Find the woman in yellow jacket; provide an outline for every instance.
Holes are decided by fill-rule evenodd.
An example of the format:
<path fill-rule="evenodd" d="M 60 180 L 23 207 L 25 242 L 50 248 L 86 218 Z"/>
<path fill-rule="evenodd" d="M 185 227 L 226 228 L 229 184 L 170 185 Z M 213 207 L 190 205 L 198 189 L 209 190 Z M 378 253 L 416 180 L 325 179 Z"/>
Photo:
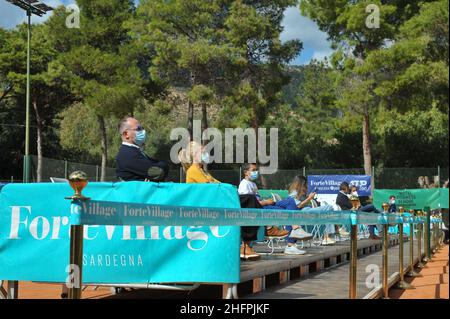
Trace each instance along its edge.
<path fill-rule="evenodd" d="M 194 141 L 190 142 L 187 148 L 180 151 L 179 156 L 180 161 L 186 174 L 186 183 L 221 183 L 208 173 L 205 169 L 204 165 L 209 164 L 209 154 L 203 152 L 205 147 Z"/>

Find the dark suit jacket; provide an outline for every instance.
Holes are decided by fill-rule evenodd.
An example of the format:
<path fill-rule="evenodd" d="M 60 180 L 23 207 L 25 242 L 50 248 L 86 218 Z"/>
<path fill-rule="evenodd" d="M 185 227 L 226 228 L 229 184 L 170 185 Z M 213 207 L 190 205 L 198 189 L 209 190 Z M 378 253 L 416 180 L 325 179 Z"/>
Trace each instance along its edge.
<path fill-rule="evenodd" d="M 149 157 L 138 148 L 122 144 L 116 157 L 117 168 L 116 171 L 118 178 L 124 181 L 143 181 L 147 179 L 151 181 L 158 182 L 164 181 L 167 176 L 169 171 L 169 167 L 167 163 L 163 161 L 155 160 Z"/>
<path fill-rule="evenodd" d="M 336 203 L 342 210 L 351 210 L 353 206 L 348 196 L 344 195 L 343 193 L 339 192 L 337 196 Z"/>

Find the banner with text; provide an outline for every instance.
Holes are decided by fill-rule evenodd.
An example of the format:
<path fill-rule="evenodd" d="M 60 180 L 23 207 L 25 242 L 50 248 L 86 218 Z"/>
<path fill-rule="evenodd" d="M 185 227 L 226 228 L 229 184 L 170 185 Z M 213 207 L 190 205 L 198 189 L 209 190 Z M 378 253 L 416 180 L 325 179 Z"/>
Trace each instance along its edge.
<path fill-rule="evenodd" d="M 240 227 L 231 226 L 175 226 L 167 218 L 168 226 L 146 224 L 146 226 L 84 226 L 83 282 L 88 283 L 147 283 L 188 282 L 235 283 L 239 282 L 240 266 L 239 254 L 240 236 Z M 0 189 L 0 279 L 55 282 L 65 282 L 68 273 L 71 202 L 63 197 L 72 195 L 73 191 L 68 184 L 9 184 Z M 90 183 L 82 193 L 86 196 L 100 201 L 205 207 L 240 208 L 236 187 L 226 184 L 189 184 L 128 182 L 130 183 Z M 102 211 L 103 216 L 112 213 L 94 205 L 91 211 Z M 158 212 L 159 216 L 163 216 L 164 212 Z M 139 213 L 135 209 L 131 214 Z"/>
<path fill-rule="evenodd" d="M 346 182 L 350 185 L 354 185 L 357 186 L 359 196 L 371 196 L 371 176 L 363 175 L 308 175 L 308 190 L 311 192 L 316 192 L 318 201 L 324 204 L 333 205 L 335 209 L 339 209 L 335 203 L 336 199 L 341 183 Z"/>
<path fill-rule="evenodd" d="M 449 192 L 448 188 L 434 189 L 406 189 L 402 190 L 384 189 L 375 189 L 374 194 L 374 203 L 377 207 L 381 207 L 382 203 L 389 201 L 390 196 L 396 196 L 396 207 L 402 206 L 406 209 L 411 209 L 422 210 L 426 207 L 430 207 L 433 211 L 434 209 L 449 208 Z"/>

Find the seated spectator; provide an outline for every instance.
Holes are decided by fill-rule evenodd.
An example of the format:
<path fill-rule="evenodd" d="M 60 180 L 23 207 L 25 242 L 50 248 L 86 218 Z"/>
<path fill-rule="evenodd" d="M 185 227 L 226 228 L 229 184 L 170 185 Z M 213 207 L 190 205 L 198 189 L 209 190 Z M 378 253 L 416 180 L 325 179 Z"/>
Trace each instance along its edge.
<path fill-rule="evenodd" d="M 257 240 L 257 236 L 259 228 L 258 226 L 242 226 L 241 229 L 241 240 L 242 240 L 240 248 L 240 258 L 246 260 L 255 260 L 260 258 L 261 256 L 254 251 L 251 245 L 251 243 Z M 262 207 L 259 201 L 256 196 L 257 195 L 251 194 L 243 194 L 239 196 L 241 208 L 256 208 L 261 209 Z"/>
<path fill-rule="evenodd" d="M 311 203 L 314 199 L 316 193 L 312 192 L 308 196 L 307 181 L 304 176 L 296 176 L 291 184 L 289 188 L 289 198 L 277 202 L 273 205 L 263 207 L 266 209 L 275 209 L 298 210 L 310 213 L 320 213 L 329 211 L 333 211 L 333 207 L 328 205 L 320 207 L 311 207 Z M 284 252 L 285 254 L 298 255 L 306 254 L 306 252 L 297 248 L 296 244 L 298 240 L 307 240 L 312 238 L 312 234 L 306 232 L 299 225 L 293 225 L 291 226 L 286 226 L 286 228 L 289 232 L 287 239 L 288 244 Z"/>
<path fill-rule="evenodd" d="M 258 166 L 252 162 L 251 164 L 244 164 L 242 168 L 244 177 L 241 181 L 238 190 L 241 200 L 241 208 L 242 206 L 242 196 L 251 195 L 255 196 L 260 208 L 264 206 L 273 205 L 274 203 L 273 199 L 262 200 L 258 192 L 257 186 L 255 182 L 259 177 Z M 241 258 L 247 259 L 248 253 L 249 252 L 254 255 L 256 255 L 250 246 L 252 241 L 256 240 L 256 237 L 259 227 L 252 226 L 248 227 L 242 227 L 241 230 L 243 241 L 241 248 Z M 274 237 L 283 238 L 287 236 L 289 232 L 281 229 L 275 226 L 266 226 L 265 234 L 269 237 Z M 244 206 L 247 208 L 257 208 L 259 207 L 254 207 Z M 248 203 L 247 199 L 244 203 Z"/>
<path fill-rule="evenodd" d="M 192 140 L 186 149 L 182 149 L 179 153 L 179 159 L 184 170 L 186 174 L 186 183 L 221 183 L 212 176 L 206 171 L 207 165 L 210 161 L 209 154 L 204 152 L 204 147 L 196 142 Z"/>
<path fill-rule="evenodd" d="M 348 183 L 347 182 L 343 182 L 340 186 L 340 190 L 337 196 L 336 203 L 342 210 L 352 210 L 353 206 L 348 195 L 350 194 L 350 187 Z M 381 213 L 371 204 L 369 205 L 362 206 L 360 205 L 357 207 L 358 211 L 365 212 Z M 370 234 L 369 238 L 372 239 L 377 240 L 381 238 L 377 236 L 374 234 L 375 226 L 373 225 L 369 225 L 369 234 Z"/>
<path fill-rule="evenodd" d="M 165 180 L 169 171 L 169 167 L 167 163 L 163 161 L 153 159 L 144 153 L 143 148 L 146 141 L 147 134 L 137 119 L 130 117 L 126 117 L 119 122 L 119 131 L 122 140 L 122 144 L 116 157 L 117 168 L 116 172 L 119 179 L 123 181 L 149 181 L 160 182 Z"/>
<path fill-rule="evenodd" d="M 391 197 L 390 195 L 389 202 L 389 207 L 388 211 L 389 213 L 393 213 L 397 212 L 397 208 L 395 202 L 396 204 L 396 198 L 393 194 Z"/>

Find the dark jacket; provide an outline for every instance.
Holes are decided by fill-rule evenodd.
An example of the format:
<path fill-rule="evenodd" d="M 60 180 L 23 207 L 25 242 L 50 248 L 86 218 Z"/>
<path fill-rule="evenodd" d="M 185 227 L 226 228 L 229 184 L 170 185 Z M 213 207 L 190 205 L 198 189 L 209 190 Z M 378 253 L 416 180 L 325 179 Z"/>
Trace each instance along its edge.
<path fill-rule="evenodd" d="M 166 162 L 152 159 L 138 148 L 122 144 L 116 157 L 117 168 L 116 171 L 118 178 L 124 181 L 142 181 L 146 180 L 157 182 L 164 181 L 167 176 L 170 168 Z"/>
<path fill-rule="evenodd" d="M 340 192 L 339 192 L 337 196 L 336 203 L 342 210 L 351 210 L 353 206 L 348 196 Z"/>
<path fill-rule="evenodd" d="M 388 211 L 389 213 L 393 213 L 397 212 L 397 209 L 396 204 L 389 204 L 389 208 Z"/>

